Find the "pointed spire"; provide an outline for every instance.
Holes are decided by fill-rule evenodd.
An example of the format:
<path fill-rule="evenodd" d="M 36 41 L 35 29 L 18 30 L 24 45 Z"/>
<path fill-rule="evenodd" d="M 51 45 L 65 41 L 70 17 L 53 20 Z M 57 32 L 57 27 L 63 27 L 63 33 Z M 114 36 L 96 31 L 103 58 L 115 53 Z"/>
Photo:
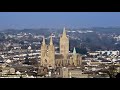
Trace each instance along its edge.
<path fill-rule="evenodd" d="M 73 54 L 75 55 L 76 54 L 76 50 L 74 46 Z"/>
<path fill-rule="evenodd" d="M 50 45 L 53 45 L 52 35 L 51 37 L 50 35 Z"/>
<path fill-rule="evenodd" d="M 42 45 L 45 45 L 45 39 L 43 35 L 43 40 Z"/>
<path fill-rule="evenodd" d="M 66 31 L 64 26 L 63 31 L 63 36 L 67 37 L 66 36 Z"/>

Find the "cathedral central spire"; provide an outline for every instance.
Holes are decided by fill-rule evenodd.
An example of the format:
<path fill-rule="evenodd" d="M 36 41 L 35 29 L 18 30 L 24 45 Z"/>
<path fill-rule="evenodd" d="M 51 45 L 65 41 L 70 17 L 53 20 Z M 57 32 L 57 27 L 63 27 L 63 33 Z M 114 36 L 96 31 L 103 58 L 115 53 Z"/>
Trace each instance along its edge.
<path fill-rule="evenodd" d="M 63 33 L 61 37 L 60 38 L 60 52 L 65 58 L 64 58 L 65 60 L 67 56 L 69 52 L 69 37 L 67 37 L 67 32 L 66 34 L 65 26 L 63 29 Z"/>
<path fill-rule="evenodd" d="M 43 35 L 43 40 L 42 45 L 45 45 L 45 39 Z"/>
<path fill-rule="evenodd" d="M 64 26 L 63 31 L 63 37 L 66 37 L 66 31 Z"/>

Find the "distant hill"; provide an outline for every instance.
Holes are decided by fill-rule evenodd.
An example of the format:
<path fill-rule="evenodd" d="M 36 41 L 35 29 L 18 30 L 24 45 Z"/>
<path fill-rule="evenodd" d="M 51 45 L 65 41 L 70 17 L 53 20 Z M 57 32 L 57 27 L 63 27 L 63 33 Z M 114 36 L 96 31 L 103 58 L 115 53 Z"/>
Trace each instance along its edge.
<path fill-rule="evenodd" d="M 113 34 L 118 35 L 120 35 L 120 27 L 106 27 L 108 28 L 100 27 L 96 27 L 92 28 L 88 28 L 74 29 L 69 29 L 65 28 L 70 32 L 67 32 L 67 36 L 68 34 L 70 39 L 70 44 L 71 48 L 75 47 L 77 48 L 81 48 L 81 50 L 85 50 L 84 49 L 95 51 L 96 50 L 120 50 L 120 40 L 119 42 L 115 39 L 113 38 Z M 55 40 L 54 44 L 59 44 L 59 34 L 62 34 L 63 30 L 63 28 L 59 29 L 51 28 L 53 29 L 45 28 L 42 28 L 38 29 L 25 29 L 19 30 L 13 29 L 9 29 L 1 31 L 0 32 L 3 32 L 7 34 L 16 34 L 22 32 L 26 33 L 30 33 L 38 35 L 44 35 L 46 37 L 50 36 L 53 32 L 55 34 L 56 38 L 54 38 Z M 3 33 L 1 33 L 0 36 L 0 41 L 2 42 L 5 37 Z M 93 31 L 91 32 L 85 32 L 87 31 Z M 31 40 L 30 38 L 28 41 Z"/>
<path fill-rule="evenodd" d="M 92 28 L 92 30 L 97 32 L 104 33 L 111 33 L 112 34 L 113 33 L 120 34 L 120 27 L 110 27 L 106 28 L 102 27 L 95 27 L 97 28 Z"/>
<path fill-rule="evenodd" d="M 45 35 L 51 32 L 50 31 L 50 30 L 46 28 L 42 28 L 40 29 L 25 29 L 21 30 L 13 29 L 9 29 L 1 31 L 2 32 L 12 34 L 16 34 L 22 32 L 27 33 L 40 34 Z"/>
<path fill-rule="evenodd" d="M 1 30 L 0 32 L 11 33 L 16 33 L 23 32 L 30 33 L 34 33 L 41 34 L 41 32 L 45 32 L 43 33 L 47 32 L 49 33 L 52 32 L 56 32 L 57 30 L 58 34 L 60 32 L 61 33 L 63 29 L 57 29 L 51 28 L 53 29 L 45 28 L 41 28 L 39 29 L 24 29 L 20 30 L 16 29 L 11 29 Z M 120 34 L 120 27 L 105 27 L 107 28 L 101 27 L 94 27 L 89 29 L 96 32 L 105 33 L 113 33 Z M 82 31 L 87 30 L 90 28 L 82 28 L 79 30 L 84 30 Z M 68 29 L 71 30 L 78 30 L 76 29 Z"/>

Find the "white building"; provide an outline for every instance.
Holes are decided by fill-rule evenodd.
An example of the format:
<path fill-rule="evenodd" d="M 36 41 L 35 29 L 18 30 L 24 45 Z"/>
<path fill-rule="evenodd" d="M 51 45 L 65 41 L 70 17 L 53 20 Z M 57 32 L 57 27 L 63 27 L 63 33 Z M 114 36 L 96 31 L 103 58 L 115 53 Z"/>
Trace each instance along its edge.
<path fill-rule="evenodd" d="M 95 51 L 98 52 L 100 54 L 105 54 L 106 53 L 108 55 L 119 55 L 120 54 L 118 50 L 114 51 L 110 50 L 112 51 L 108 51 L 107 50 L 103 51 Z"/>

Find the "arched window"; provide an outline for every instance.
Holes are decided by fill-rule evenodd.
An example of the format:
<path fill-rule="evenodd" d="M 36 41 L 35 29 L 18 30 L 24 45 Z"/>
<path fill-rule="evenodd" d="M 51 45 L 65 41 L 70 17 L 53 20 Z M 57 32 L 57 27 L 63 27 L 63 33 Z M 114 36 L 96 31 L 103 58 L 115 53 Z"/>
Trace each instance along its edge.
<path fill-rule="evenodd" d="M 45 59 L 46 64 L 47 62 L 47 60 Z"/>

